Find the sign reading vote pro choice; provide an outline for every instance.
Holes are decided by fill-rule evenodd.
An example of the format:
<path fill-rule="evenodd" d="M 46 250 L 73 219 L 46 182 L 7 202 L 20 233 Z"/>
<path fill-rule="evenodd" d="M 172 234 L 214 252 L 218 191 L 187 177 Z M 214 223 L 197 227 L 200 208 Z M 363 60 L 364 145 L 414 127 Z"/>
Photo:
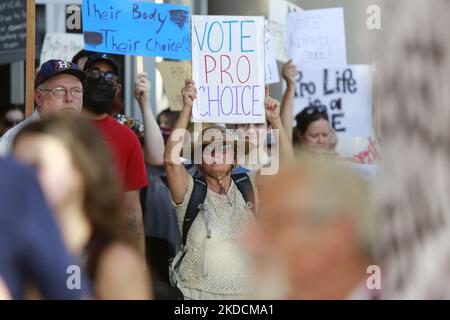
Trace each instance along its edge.
<path fill-rule="evenodd" d="M 85 49 L 95 51 L 126 55 L 149 56 L 159 56 L 172 59 L 191 60 L 191 53 L 189 7 L 180 5 L 158 4 L 136 1 L 112 0 L 83 0 L 82 11 L 83 30 L 85 43 Z"/>
<path fill-rule="evenodd" d="M 193 107 L 192 118 L 194 122 L 231 123 L 261 123 L 265 122 L 264 101 L 265 96 L 264 25 L 264 17 L 215 16 L 192 16 L 192 75 L 198 90 L 198 94 Z"/>

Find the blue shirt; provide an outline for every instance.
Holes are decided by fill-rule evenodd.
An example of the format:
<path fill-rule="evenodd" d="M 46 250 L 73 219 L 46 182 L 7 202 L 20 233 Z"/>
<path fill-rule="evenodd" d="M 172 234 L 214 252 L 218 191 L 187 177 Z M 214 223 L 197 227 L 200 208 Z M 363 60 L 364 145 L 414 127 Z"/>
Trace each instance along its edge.
<path fill-rule="evenodd" d="M 14 299 L 23 299 L 26 284 L 31 283 L 36 286 L 43 299 L 78 299 L 85 295 L 87 288 L 83 288 L 83 282 L 80 289 L 68 289 L 67 281 L 71 274 L 66 273 L 68 267 L 75 264 L 65 247 L 52 213 L 46 203 L 32 170 L 22 166 L 11 160 L 5 159 L 0 159 L 0 274 Z"/>

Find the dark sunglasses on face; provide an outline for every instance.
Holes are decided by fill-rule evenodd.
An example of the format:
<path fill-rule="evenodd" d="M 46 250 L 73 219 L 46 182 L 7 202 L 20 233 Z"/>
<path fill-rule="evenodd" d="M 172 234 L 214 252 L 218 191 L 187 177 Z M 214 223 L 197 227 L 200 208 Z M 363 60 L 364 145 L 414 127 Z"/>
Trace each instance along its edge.
<path fill-rule="evenodd" d="M 87 70 L 87 76 L 90 78 L 94 79 L 98 79 L 101 77 L 105 77 L 103 78 L 107 81 L 113 82 L 118 81 L 119 77 L 117 74 L 111 71 L 104 72 L 97 68 L 91 68 Z"/>

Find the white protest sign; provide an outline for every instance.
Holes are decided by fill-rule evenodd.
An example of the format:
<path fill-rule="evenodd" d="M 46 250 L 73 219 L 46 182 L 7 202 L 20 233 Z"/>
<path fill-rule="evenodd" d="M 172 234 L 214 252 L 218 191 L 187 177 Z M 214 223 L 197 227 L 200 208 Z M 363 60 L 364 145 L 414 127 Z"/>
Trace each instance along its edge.
<path fill-rule="evenodd" d="M 186 80 L 191 78 L 191 66 L 190 62 L 182 61 L 163 61 L 156 64 L 159 71 L 163 80 L 164 88 L 169 101 L 170 110 L 175 111 L 181 110 L 182 106 L 182 101 L 181 90 L 184 86 Z"/>
<path fill-rule="evenodd" d="M 53 33 L 47 33 L 45 36 L 41 52 L 40 61 L 41 65 L 48 60 L 53 59 L 59 59 L 67 61 L 71 61 L 74 55 L 84 48 L 83 34 Z"/>
<path fill-rule="evenodd" d="M 282 0 L 269 0 L 269 18 L 274 50 L 276 59 L 284 63 L 288 61 L 288 39 L 286 31 L 286 14 L 293 12 L 301 12 L 303 9 L 296 5 L 286 1 Z"/>
<path fill-rule="evenodd" d="M 372 73 L 370 65 L 352 65 L 337 69 L 300 70 L 296 86 L 296 90 L 294 106 L 294 115 L 296 115 L 309 105 L 325 105 L 327 108 L 330 124 L 340 136 L 369 137 L 372 135 Z"/>
<path fill-rule="evenodd" d="M 265 96 L 264 25 L 264 18 L 248 16 L 244 17 L 234 16 L 192 16 L 192 74 L 198 90 L 197 98 L 194 103 L 191 119 L 196 122 L 227 123 L 261 123 L 265 122 L 264 101 Z"/>
<path fill-rule="evenodd" d="M 266 20 L 265 23 L 265 67 L 266 67 L 265 71 L 265 75 L 266 83 L 272 84 L 280 82 L 278 69 L 276 60 L 273 49 L 273 43 L 270 31 L 270 22 Z"/>
<path fill-rule="evenodd" d="M 332 8 L 328 9 L 312 10 L 287 14 L 288 46 L 288 55 L 300 69 L 311 68 L 338 67 L 347 65 L 345 29 L 343 8 Z"/>

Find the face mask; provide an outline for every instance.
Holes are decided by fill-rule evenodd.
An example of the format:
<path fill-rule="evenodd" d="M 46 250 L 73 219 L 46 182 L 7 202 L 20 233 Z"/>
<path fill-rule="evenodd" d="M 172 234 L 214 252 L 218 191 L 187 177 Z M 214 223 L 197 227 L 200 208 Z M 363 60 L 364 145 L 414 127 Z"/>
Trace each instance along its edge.
<path fill-rule="evenodd" d="M 97 114 L 110 113 L 115 95 L 116 90 L 116 86 L 114 82 L 104 80 L 104 77 L 101 77 L 97 79 L 87 78 L 84 85 L 84 97 L 83 95 L 84 106 L 89 110 Z"/>

